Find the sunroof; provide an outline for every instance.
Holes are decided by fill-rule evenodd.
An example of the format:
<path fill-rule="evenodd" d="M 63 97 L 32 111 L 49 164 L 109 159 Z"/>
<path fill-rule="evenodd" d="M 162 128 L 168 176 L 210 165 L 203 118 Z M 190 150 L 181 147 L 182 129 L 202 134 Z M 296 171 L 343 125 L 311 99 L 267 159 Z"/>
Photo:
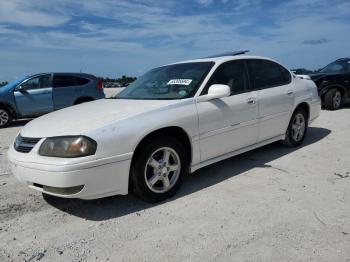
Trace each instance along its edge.
<path fill-rule="evenodd" d="M 214 55 L 212 55 L 204 58 L 213 58 L 217 57 L 230 56 L 234 56 L 244 54 L 248 52 L 249 52 L 249 50 L 246 50 L 242 51 L 236 51 L 223 53 Z"/>

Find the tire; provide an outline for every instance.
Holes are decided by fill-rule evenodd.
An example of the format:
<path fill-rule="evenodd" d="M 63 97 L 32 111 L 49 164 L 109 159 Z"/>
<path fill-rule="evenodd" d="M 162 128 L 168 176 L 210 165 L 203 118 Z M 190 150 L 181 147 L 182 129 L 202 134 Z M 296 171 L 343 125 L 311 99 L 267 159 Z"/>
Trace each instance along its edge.
<path fill-rule="evenodd" d="M 340 108 L 342 104 L 342 95 L 339 89 L 335 88 L 328 91 L 327 92 L 324 97 L 324 104 L 326 109 L 331 110 L 336 110 Z"/>
<path fill-rule="evenodd" d="M 9 126 L 12 122 L 13 119 L 11 114 L 8 109 L 1 107 L 0 108 L 0 128 L 3 128 Z"/>
<path fill-rule="evenodd" d="M 144 146 L 140 152 L 136 155 L 131 168 L 131 181 L 134 192 L 142 199 L 147 202 L 154 203 L 159 202 L 171 197 L 179 190 L 184 176 L 187 172 L 189 163 L 188 156 L 184 147 L 179 141 L 171 137 L 161 137 L 151 141 Z"/>
<path fill-rule="evenodd" d="M 307 114 L 304 109 L 300 108 L 297 108 L 293 114 L 290 121 L 285 137 L 285 138 L 286 139 L 281 142 L 286 146 L 291 147 L 295 147 L 300 146 L 303 142 L 305 138 L 307 132 L 308 124 L 308 119 Z"/>

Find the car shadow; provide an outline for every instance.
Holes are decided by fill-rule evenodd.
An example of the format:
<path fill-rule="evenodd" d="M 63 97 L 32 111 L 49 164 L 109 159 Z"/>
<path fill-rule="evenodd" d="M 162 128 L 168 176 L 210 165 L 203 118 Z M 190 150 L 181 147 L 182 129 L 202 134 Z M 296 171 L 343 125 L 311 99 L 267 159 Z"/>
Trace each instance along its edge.
<path fill-rule="evenodd" d="M 347 110 L 345 109 L 350 109 L 350 103 L 346 103 L 348 104 L 343 105 L 338 109 L 333 112 L 344 110 L 343 109 Z M 322 109 L 324 111 L 332 111 L 334 110 L 329 110 L 324 108 L 323 106 Z"/>
<path fill-rule="evenodd" d="M 203 168 L 186 177 L 180 190 L 174 197 L 164 202 L 153 204 L 146 203 L 136 197 L 132 194 L 125 196 L 116 196 L 93 200 L 67 199 L 60 198 L 44 195 L 44 198 L 49 204 L 58 209 L 75 216 L 94 221 L 100 221 L 118 217 L 133 213 L 137 213 L 143 210 L 172 201 L 191 194 L 203 189 L 214 185 L 232 177 L 242 174 L 254 168 L 259 167 L 267 168 L 272 167 L 268 163 L 283 156 L 322 140 L 330 134 L 332 130 L 316 127 L 309 127 L 308 133 L 302 146 L 295 148 L 282 147 L 279 143 L 274 143 L 231 158 L 219 162 Z"/>
<path fill-rule="evenodd" d="M 14 120 L 7 128 L 17 127 L 21 127 L 25 125 L 31 121 L 33 119 L 23 119 L 19 120 Z"/>

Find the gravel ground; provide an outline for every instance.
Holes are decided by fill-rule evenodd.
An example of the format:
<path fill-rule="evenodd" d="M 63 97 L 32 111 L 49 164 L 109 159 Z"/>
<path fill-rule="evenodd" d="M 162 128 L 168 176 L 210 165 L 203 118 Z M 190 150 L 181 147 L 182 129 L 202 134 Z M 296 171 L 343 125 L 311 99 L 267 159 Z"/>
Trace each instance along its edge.
<path fill-rule="evenodd" d="M 48 197 L 44 198 L 40 193 L 30 190 L 15 180 L 8 168 L 6 153 L 8 147 L 25 122 L 20 122 L 13 127 L 0 130 L 0 261 L 274 261 L 350 261 L 350 135 L 350 107 L 334 112 L 324 111 L 310 128 L 303 147 L 296 149 L 285 148 L 276 143 L 204 168 L 187 177 L 177 197 L 156 205 L 146 204 L 132 196 L 118 196 L 93 201 L 67 200 Z"/>

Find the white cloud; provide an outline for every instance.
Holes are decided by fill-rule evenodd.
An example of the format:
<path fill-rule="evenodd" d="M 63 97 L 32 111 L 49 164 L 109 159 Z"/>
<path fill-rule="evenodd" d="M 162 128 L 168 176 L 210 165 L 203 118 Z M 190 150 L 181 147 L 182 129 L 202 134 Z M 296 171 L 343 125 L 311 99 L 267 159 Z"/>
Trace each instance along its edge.
<path fill-rule="evenodd" d="M 212 11 L 214 0 L 199 1 L 203 6 L 210 5 L 203 14 L 192 15 L 176 12 L 178 1 L 150 1 L 102 0 L 76 1 L 64 0 L 54 3 L 43 0 L 14 0 L 8 3 L 0 2 L 0 42 L 14 44 L 20 48 L 30 48 L 51 53 L 60 52 L 60 57 L 66 57 L 67 61 L 72 60 L 68 54 L 79 52 L 95 53 L 94 59 L 104 65 L 104 71 L 111 61 L 99 61 L 100 54 L 105 53 L 117 56 L 125 68 L 137 73 L 139 69 L 183 59 L 199 57 L 224 51 L 244 49 L 249 49 L 254 53 L 273 57 L 291 67 L 302 66 L 316 68 L 339 56 L 345 55 L 350 38 L 349 34 L 345 34 L 348 30 L 348 23 L 350 15 L 350 2 L 335 1 L 331 6 L 326 0 L 312 0 L 308 1 L 296 0 L 285 1 L 274 6 L 260 10 L 263 0 L 215 0 L 224 5 L 225 12 Z M 1 22 L 15 23 L 29 27 L 26 31 L 7 25 L 1 25 Z M 321 39 L 328 39 L 323 45 L 304 45 L 304 41 L 315 42 Z M 50 25 L 51 27 L 44 30 L 31 30 L 29 26 Z M 14 16 L 10 20 L 1 15 L 5 10 Z M 15 19 L 22 12 L 27 12 L 21 19 Z M 13 34 L 21 34 L 21 38 L 13 37 Z M 97 72 L 103 72 L 101 68 L 96 66 Z M 76 20 L 81 17 L 85 18 L 81 21 Z M 44 18 L 38 20 L 42 14 Z"/>
<path fill-rule="evenodd" d="M 8 26 L 0 25 L 0 35 L 18 35 L 21 33 L 16 30 L 10 29 Z"/>
<path fill-rule="evenodd" d="M 197 3 L 205 7 L 207 7 L 214 3 L 215 2 L 220 4 L 220 3 L 224 4 L 233 3 L 234 5 L 234 10 L 240 10 L 247 7 L 256 5 L 257 4 L 261 2 L 263 0 L 193 0 Z"/>
<path fill-rule="evenodd" d="M 201 5 L 206 6 L 210 5 L 213 1 L 214 0 L 194 0 Z"/>
<path fill-rule="evenodd" d="M 0 22 L 10 23 L 14 24 L 18 24 L 24 26 L 43 26 L 48 27 L 57 26 L 69 21 L 69 17 L 63 14 L 48 12 L 43 11 L 45 10 L 40 10 L 41 1 L 32 1 L 17 0 L 5 1 L 5 0 L 0 2 Z M 45 6 L 45 4 L 42 5 Z"/>
<path fill-rule="evenodd" d="M 96 24 L 90 23 L 83 21 L 80 23 L 80 27 L 85 30 L 93 32 L 98 30 L 102 27 L 101 26 Z"/>

